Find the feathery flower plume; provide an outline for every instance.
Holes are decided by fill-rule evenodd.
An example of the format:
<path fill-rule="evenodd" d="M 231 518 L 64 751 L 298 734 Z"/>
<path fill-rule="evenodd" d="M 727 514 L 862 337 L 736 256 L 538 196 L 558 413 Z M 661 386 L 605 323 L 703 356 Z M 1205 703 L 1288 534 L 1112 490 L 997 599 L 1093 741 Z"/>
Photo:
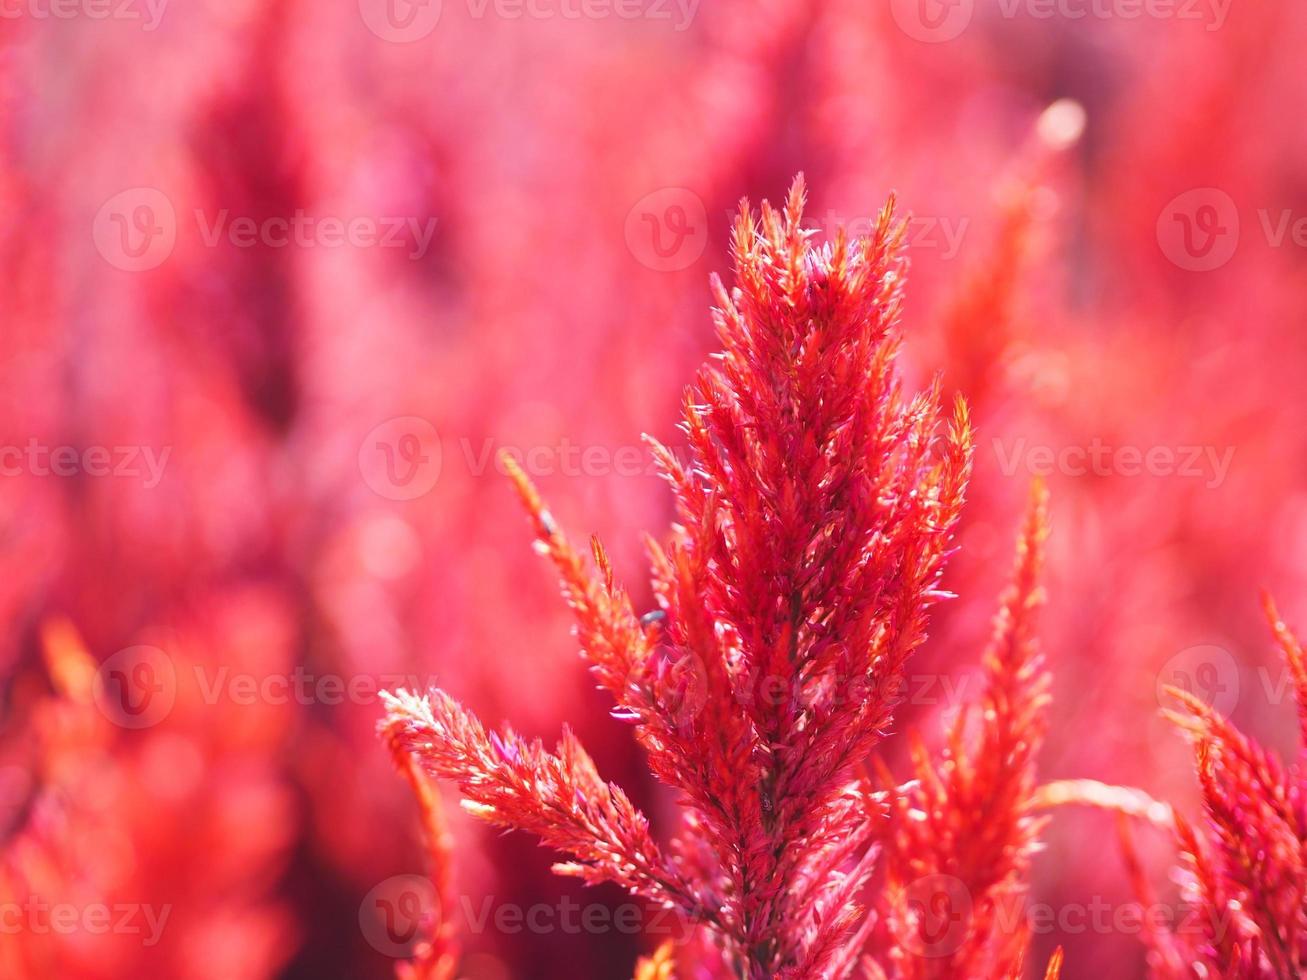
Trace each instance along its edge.
<path fill-rule="evenodd" d="M 862 942 L 859 900 L 875 859 L 870 818 L 881 806 L 854 774 L 890 722 L 907 658 L 921 642 L 969 475 L 972 443 L 965 407 L 959 402 L 949 425 L 942 423 L 938 386 L 916 396 L 905 395 L 894 368 L 904 268 L 899 252 L 904 229 L 887 206 L 870 238 L 813 245 L 801 224 L 805 190 L 797 179 L 784 210 L 742 208 L 731 239 L 737 284 L 730 292 L 714 278 L 714 319 L 723 348 L 686 393 L 683 425 L 694 457 L 688 466 L 651 439 L 652 449 L 675 493 L 679 517 L 666 544 L 649 544 L 658 612 L 640 617 L 617 584 L 602 546 L 592 545 L 594 570 L 566 539 L 520 470 L 511 472 L 534 523 L 538 550 L 555 564 L 575 615 L 582 654 L 647 752 L 654 775 L 678 792 L 686 818 L 672 845 L 664 851 L 621 789 L 600 779 L 589 757 L 567 730 L 553 754 L 507 730 L 493 734 L 444 692 L 390 696 L 382 733 L 394 750 L 411 754 L 428 774 L 457 783 L 469 811 L 497 825 L 530 831 L 571 858 L 557 869 L 592 882 L 613 881 L 709 928 L 738 977 L 761 980 L 846 976 Z"/>
<path fill-rule="evenodd" d="M 1206 823 L 1197 828 L 1176 814 L 1173 830 L 1181 860 L 1177 873 L 1185 902 L 1199 912 L 1187 930 L 1145 932 L 1151 975 L 1164 980 L 1218 976 L 1248 980 L 1276 980 L 1302 976 L 1307 962 L 1307 802 L 1301 758 L 1289 767 L 1240 731 L 1212 707 L 1186 691 L 1171 689 L 1181 708 L 1167 713 L 1193 743 Z M 1266 615 L 1293 682 L 1303 740 L 1299 749 L 1307 748 L 1307 665 L 1300 642 L 1280 617 L 1272 600 L 1264 598 Z M 1127 861 L 1142 901 L 1148 900 L 1148 884 L 1127 841 Z"/>
<path fill-rule="evenodd" d="M 1024 906 L 1029 866 L 1044 819 L 1037 814 L 1035 759 L 1046 731 L 1049 679 L 1035 635 L 1035 617 L 1043 598 L 1039 583 L 1047 525 L 1047 495 L 1043 485 L 1036 484 L 1020 538 L 1012 581 L 1002 600 L 983 663 L 985 681 L 976 725 L 970 724 L 977 712 L 960 712 L 938 757 L 933 757 L 918 738 L 914 745 L 914 779 L 900 792 L 883 766 L 880 779 L 888 797 L 890 821 L 883 845 L 887 884 L 876 905 L 885 928 L 876 935 L 870 951 L 881 964 L 881 975 L 901 980 L 1019 978 L 1028 943 Z"/>
<path fill-rule="evenodd" d="M 1197 826 L 1164 804 L 1153 802 L 1142 792 L 1092 783 L 1064 784 L 1047 802 L 1051 805 L 1078 803 L 1117 811 L 1126 869 L 1141 906 L 1155 906 L 1154 890 L 1133 844 L 1128 818 L 1144 819 L 1172 835 L 1180 858 L 1172 876 L 1179 882 L 1182 902 L 1194 913 L 1184 917 L 1183 928 L 1170 929 L 1145 919 L 1142 939 L 1148 951 L 1149 976 L 1158 980 L 1206 980 L 1215 976 L 1235 980 L 1286 980 L 1302 976 L 1307 959 L 1307 798 L 1302 753 L 1307 747 L 1307 659 L 1294 632 L 1285 624 L 1269 596 L 1262 597 L 1266 617 L 1290 674 L 1298 709 L 1300 733 L 1299 760 L 1287 766 L 1203 700 L 1180 688 L 1167 688 L 1180 707 L 1163 713 L 1186 735 L 1193 746 L 1205 820 Z"/>

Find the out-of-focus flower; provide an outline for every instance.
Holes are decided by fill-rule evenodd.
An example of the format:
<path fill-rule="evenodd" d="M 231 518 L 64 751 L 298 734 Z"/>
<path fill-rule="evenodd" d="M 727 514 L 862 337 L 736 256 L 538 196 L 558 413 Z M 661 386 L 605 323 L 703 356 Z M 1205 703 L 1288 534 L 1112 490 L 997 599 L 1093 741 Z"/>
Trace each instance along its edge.
<path fill-rule="evenodd" d="M 900 791 L 884 768 L 881 776 L 891 820 L 883 838 L 887 880 L 876 905 L 883 928 L 875 935 L 868 954 L 881 964 L 879 975 L 904 980 L 979 980 L 1020 975 L 1029 939 L 1025 921 L 1030 862 L 1044 818 L 1037 814 L 1035 761 L 1046 733 L 1049 679 L 1035 635 L 1035 613 L 1042 600 L 1039 577 L 1047 528 L 1047 491 L 1037 485 L 1019 543 L 1012 582 L 1002 602 L 984 660 L 984 686 L 976 712 L 961 711 L 949 732 L 944 749 L 935 757 L 918 739 L 913 756 L 913 781 Z"/>
<path fill-rule="evenodd" d="M 1274 980 L 1300 976 L 1307 961 L 1307 806 L 1301 757 L 1287 766 L 1192 692 L 1171 690 L 1181 707 L 1167 713 L 1193 743 L 1205 819 L 1197 827 L 1176 813 L 1173 828 L 1181 862 L 1176 870 L 1183 900 L 1193 911 L 1178 928 L 1155 927 L 1145 931 L 1151 975 L 1159 980 L 1189 980 L 1217 976 L 1240 980 Z M 1307 747 L 1307 661 L 1299 641 L 1267 597 L 1264 608 L 1290 674 L 1299 714 L 1300 752 Z M 1150 905 L 1152 891 L 1131 847 L 1126 854 L 1142 902 Z"/>

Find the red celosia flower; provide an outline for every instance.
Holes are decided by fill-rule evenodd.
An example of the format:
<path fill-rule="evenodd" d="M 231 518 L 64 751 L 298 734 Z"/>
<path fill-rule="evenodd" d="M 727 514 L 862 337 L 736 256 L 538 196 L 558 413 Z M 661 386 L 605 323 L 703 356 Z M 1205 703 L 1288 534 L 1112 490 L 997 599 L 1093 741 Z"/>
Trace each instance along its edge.
<path fill-rule="evenodd" d="M 918 740 L 914 753 L 914 781 L 897 793 L 888 772 L 882 771 L 891 818 L 884 845 L 887 882 L 876 905 L 884 924 L 869 949 L 869 975 L 899 978 L 952 978 L 962 980 L 1019 976 L 1028 941 L 1024 909 L 1029 863 L 1043 818 L 1037 816 L 1035 760 L 1045 733 L 1049 680 L 1034 634 L 1035 613 L 1042 600 L 1038 579 L 1047 527 L 1045 489 L 1037 485 L 1019 543 L 1013 580 L 1001 604 L 984 662 L 985 683 L 980 703 L 978 731 L 969 739 L 967 711 L 956 718 L 941 756 L 935 759 Z"/>
<path fill-rule="evenodd" d="M 1206 821 L 1203 828 L 1194 827 L 1177 814 L 1173 822 L 1182 864 L 1178 872 L 1184 900 L 1199 913 L 1187 919 L 1185 930 L 1146 932 L 1151 976 L 1168 980 L 1222 976 L 1242 980 L 1278 980 L 1302 975 L 1307 959 L 1307 807 L 1302 760 L 1287 767 L 1207 704 L 1187 691 L 1171 690 L 1183 708 L 1168 714 L 1188 735 L 1194 747 Z M 1302 745 L 1307 748 L 1307 666 L 1301 646 L 1267 598 L 1266 613 L 1292 678 L 1303 737 Z M 1148 886 L 1132 852 L 1126 852 L 1141 900 L 1147 901 Z"/>
<path fill-rule="evenodd" d="M 685 466 L 664 446 L 652 446 L 676 494 L 680 518 L 666 547 L 650 543 L 658 614 L 638 617 L 597 543 L 592 575 L 520 472 L 514 475 L 535 523 L 539 549 L 556 564 L 575 614 L 582 652 L 647 751 L 654 774 L 681 794 L 686 823 L 670 852 L 661 850 L 622 790 L 601 780 L 585 751 L 567 731 L 554 754 L 509 732 L 492 734 L 445 693 L 394 695 L 382 730 L 393 747 L 412 754 L 427 772 L 457 782 L 470 811 L 497 824 L 531 831 L 573 859 L 558 869 L 593 882 L 608 880 L 669 906 L 711 929 L 738 975 L 753 979 L 841 975 L 856 958 L 863 916 L 856 902 L 872 868 L 871 819 L 880 806 L 854 774 L 891 719 L 905 661 L 920 642 L 969 474 L 971 449 L 966 411 L 959 402 L 951 427 L 941 431 L 937 389 L 910 398 L 902 392 L 894 367 L 903 266 L 898 251 L 903 229 L 886 207 L 871 238 L 813 246 L 801 226 L 804 188 L 796 181 L 783 214 L 764 205 L 759 219 L 743 208 L 732 237 L 738 285 L 730 294 L 717 282 L 716 324 L 725 351 L 703 371 L 686 398 L 684 426 L 694 459 Z"/>

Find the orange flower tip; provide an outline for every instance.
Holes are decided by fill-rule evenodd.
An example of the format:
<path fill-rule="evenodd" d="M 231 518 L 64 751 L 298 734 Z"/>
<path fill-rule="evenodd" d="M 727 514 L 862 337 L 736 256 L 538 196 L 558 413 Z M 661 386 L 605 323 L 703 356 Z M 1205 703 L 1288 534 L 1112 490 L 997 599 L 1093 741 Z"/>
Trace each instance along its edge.
<path fill-rule="evenodd" d="M 1203 700 L 1184 688 L 1171 685 L 1164 685 L 1163 692 L 1166 696 L 1180 702 L 1190 709 L 1204 709 L 1208 707 Z"/>
<path fill-rule="evenodd" d="M 484 820 L 494 819 L 497 815 L 497 811 L 495 807 L 484 803 L 467 799 L 460 800 L 460 805 L 465 811 L 471 815 Z"/>
<path fill-rule="evenodd" d="M 552 865 L 551 870 L 558 875 L 568 877 L 582 877 L 586 874 L 586 870 L 585 866 L 575 862 L 558 862 Z"/>
<path fill-rule="evenodd" d="M 545 507 L 534 485 L 510 452 L 503 449 L 498 457 L 505 472 L 514 485 L 523 504 L 536 521 L 540 532 L 547 537 L 553 537 L 558 529 L 553 517 Z"/>
<path fill-rule="evenodd" d="M 47 668 L 54 686 L 59 693 L 79 703 L 91 703 L 97 671 L 97 666 L 90 654 L 79 632 L 70 620 L 61 617 L 48 620 L 41 625 L 42 648 Z"/>
<path fill-rule="evenodd" d="M 1051 956 L 1046 973 L 1046 980 L 1056 980 L 1060 975 L 1064 957 L 1063 949 L 1059 946 Z"/>

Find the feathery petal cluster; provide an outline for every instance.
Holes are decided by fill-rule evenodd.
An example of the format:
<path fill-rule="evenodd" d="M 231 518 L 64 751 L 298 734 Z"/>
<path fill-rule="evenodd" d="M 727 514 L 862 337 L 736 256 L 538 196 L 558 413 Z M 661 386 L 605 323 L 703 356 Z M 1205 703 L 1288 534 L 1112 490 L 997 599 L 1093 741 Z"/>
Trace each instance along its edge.
<path fill-rule="evenodd" d="M 488 732 L 480 722 L 445 693 L 436 689 L 424 698 L 402 691 L 386 696 L 387 716 L 381 732 L 394 752 L 410 754 L 427 773 L 456 782 L 463 795 L 463 808 L 496 826 L 526 830 L 574 859 L 554 870 L 583 878 L 590 884 L 611 880 L 635 893 L 666 904 L 687 907 L 693 892 L 659 851 L 650 834 L 647 819 L 637 811 L 620 788 L 601 780 L 589 756 L 566 727 L 554 753 L 547 752 L 539 741 L 528 742 L 506 727 L 502 733 Z"/>
<path fill-rule="evenodd" d="M 1221 976 L 1241 980 L 1268 980 L 1301 976 L 1307 966 L 1307 807 L 1302 759 L 1288 766 L 1241 732 L 1212 707 L 1188 692 L 1172 689 L 1181 709 L 1167 713 L 1193 743 L 1205 818 L 1203 827 L 1195 827 L 1176 814 L 1173 824 L 1181 862 L 1179 873 L 1185 900 L 1199 910 L 1193 928 L 1180 932 L 1155 930 L 1146 934 L 1152 976 L 1165 979 Z M 1264 601 L 1268 619 L 1293 682 L 1302 731 L 1307 734 L 1307 665 L 1301 645 L 1268 598 Z M 1138 889 L 1146 895 L 1147 884 L 1132 853 L 1127 854 Z"/>
<path fill-rule="evenodd" d="M 714 319 L 723 348 L 686 394 L 683 425 L 693 457 L 685 465 L 663 445 L 651 446 L 675 493 L 679 517 L 667 544 L 649 543 L 658 611 L 641 617 L 618 586 L 603 548 L 592 545 L 594 569 L 567 540 L 521 471 L 509 467 L 534 523 L 538 550 L 555 564 L 575 615 L 581 651 L 646 750 L 655 776 L 678 791 L 685 806 L 684 825 L 666 854 L 621 790 L 602 781 L 579 744 L 566 732 L 556 753 L 486 729 L 443 691 L 421 698 L 401 692 L 389 699 L 383 734 L 396 751 L 411 753 L 428 773 L 457 783 L 470 811 L 496 824 L 530 831 L 574 859 L 561 868 L 593 882 L 609 879 L 711 928 L 737 976 L 760 980 L 847 975 L 866 937 L 858 900 L 873 866 L 872 828 L 882 804 L 854 774 L 890 721 L 906 660 L 921 641 L 970 472 L 971 442 L 966 410 L 959 402 L 950 425 L 943 422 L 937 386 L 915 397 L 904 393 L 894 367 L 904 267 L 899 252 L 904 227 L 886 207 L 872 236 L 815 246 L 802 226 L 802 180 L 795 182 L 784 211 L 742 208 L 732 239 L 737 286 L 730 292 L 716 279 Z M 994 703 L 1007 712 L 1013 691 L 994 688 Z"/>
<path fill-rule="evenodd" d="M 953 724 L 943 750 L 935 757 L 918 740 L 914 748 L 914 780 L 899 792 L 884 769 L 880 776 L 889 802 L 890 825 L 884 845 L 886 884 L 877 907 L 885 928 L 872 945 L 872 956 L 882 961 L 881 975 L 899 980 L 941 978 L 969 980 L 1019 975 L 1028 943 L 1024 907 L 1030 857 L 1036 849 L 1043 818 L 1037 815 L 1035 759 L 1045 735 L 1049 680 L 1035 636 L 1035 616 L 1042 599 L 1039 578 L 1047 527 L 1047 497 L 1043 486 L 1036 485 L 1018 546 L 1014 574 L 998 613 L 983 664 L 985 680 L 977 725 L 969 725 L 975 712 L 961 712 Z"/>

